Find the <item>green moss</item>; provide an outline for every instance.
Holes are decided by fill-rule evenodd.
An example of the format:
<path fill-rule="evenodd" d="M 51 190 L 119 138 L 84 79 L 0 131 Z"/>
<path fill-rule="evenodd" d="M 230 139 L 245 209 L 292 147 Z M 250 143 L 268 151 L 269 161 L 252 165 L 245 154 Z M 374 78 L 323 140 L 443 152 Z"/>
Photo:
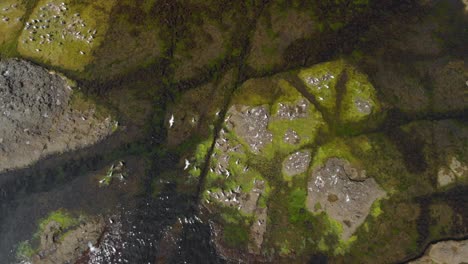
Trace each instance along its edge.
<path fill-rule="evenodd" d="M 342 60 L 338 60 L 336 61 L 328 62 L 317 64 L 310 68 L 300 70 L 298 74 L 299 78 L 301 79 L 308 89 L 309 93 L 313 95 L 319 104 L 323 106 L 329 113 L 333 113 L 335 109 L 336 105 L 336 99 L 337 95 L 336 86 L 338 80 L 342 72 L 346 66 L 345 62 Z M 318 84 L 313 83 L 314 78 L 319 79 Z"/>
<path fill-rule="evenodd" d="M 340 126 L 341 132 L 348 134 L 356 134 L 363 131 L 364 129 L 375 128 L 383 119 L 384 115 L 383 115 L 381 106 L 377 97 L 376 91 L 372 84 L 369 81 L 367 75 L 360 72 L 355 68 L 351 66 L 347 66 L 346 71 L 347 81 L 345 85 L 345 92 L 342 97 L 340 113 Z M 355 103 L 360 101 L 368 104 L 370 109 L 370 113 L 360 112 Z"/>
<path fill-rule="evenodd" d="M 37 251 L 34 249 L 32 247 L 29 241 L 23 241 L 19 243 L 16 250 L 16 258 L 19 260 L 24 261 L 28 261 L 35 255 Z"/>
<path fill-rule="evenodd" d="M 70 99 L 70 106 L 73 110 L 83 112 L 87 112 L 91 110 L 95 110 L 94 113 L 94 117 L 100 120 L 103 120 L 107 118 L 113 118 L 117 115 L 110 109 L 103 105 L 105 104 L 100 102 L 101 100 L 94 96 L 90 96 L 86 95 L 78 89 L 74 89 Z M 116 125 L 118 126 L 118 122 Z"/>
<path fill-rule="evenodd" d="M 330 158 L 334 157 L 343 158 L 356 165 L 360 163 L 359 161 L 353 154 L 350 147 L 346 143 L 344 139 L 336 138 L 325 144 L 319 147 L 312 161 L 312 168 L 316 168 L 316 167 L 324 165 L 326 161 Z"/>
<path fill-rule="evenodd" d="M 305 206 L 305 202 L 307 194 L 305 190 L 301 189 L 296 189 L 291 192 L 289 196 L 288 201 L 289 207 L 288 205 L 289 215 L 290 221 L 293 223 L 302 222 L 306 219 L 307 215 L 307 214 L 304 213 Z"/>
<path fill-rule="evenodd" d="M 379 217 L 383 212 L 381 208 L 381 200 L 379 199 L 375 201 L 374 202 L 371 207 L 370 214 L 371 215 L 375 218 Z"/>
<path fill-rule="evenodd" d="M 39 221 L 39 233 L 42 233 L 47 225 L 52 221 L 54 221 L 58 223 L 63 230 L 73 227 L 79 224 L 80 223 L 79 219 L 74 217 L 69 213 L 64 210 L 60 209 L 51 213 L 45 218 Z"/>
<path fill-rule="evenodd" d="M 375 89 L 368 79 L 367 75 L 361 72 L 355 67 L 344 60 L 338 60 L 314 65 L 313 67 L 305 69 L 299 71 L 298 76 L 304 83 L 309 93 L 314 96 L 317 102 L 326 109 L 328 115 L 340 125 L 336 128 L 340 134 L 356 134 L 365 130 L 376 127 L 383 119 L 382 109 L 378 100 Z M 369 113 L 366 111 L 359 111 L 355 102 L 361 102 L 369 105 Z"/>
<path fill-rule="evenodd" d="M 116 2 L 115 0 L 105 1 L 82 1 L 78 2 L 69 0 L 64 1 L 62 0 L 40 0 L 30 16 L 30 20 L 35 19 L 41 20 L 50 19 L 48 28 L 36 28 L 35 41 L 29 41 L 30 34 L 28 30 L 24 30 L 19 37 L 18 50 L 22 56 L 28 57 L 64 69 L 78 72 L 82 72 L 86 66 L 92 62 L 93 58 L 93 52 L 100 44 L 103 40 L 108 27 L 108 22 L 110 11 Z M 76 18 L 74 13 L 79 13 L 80 17 L 83 21 L 85 26 L 81 26 L 81 22 L 76 24 L 77 30 L 86 37 L 82 39 L 77 38 L 74 32 L 70 33 L 64 31 L 64 27 L 60 21 L 65 21 L 67 25 L 71 25 Z M 44 11 L 40 9 L 50 3 L 54 3 L 58 6 L 61 2 L 65 2 L 70 9 L 65 13 L 56 13 L 50 10 Z M 87 43 L 86 41 L 90 35 L 89 31 L 97 30 L 97 34 L 91 43 Z M 50 43 L 46 42 L 40 44 L 43 39 L 38 36 L 46 36 L 47 34 L 51 35 L 53 39 Z M 60 15 L 60 19 L 53 19 L 52 15 Z M 46 14 L 45 19 L 40 16 L 42 13 Z M 64 37 L 61 37 L 63 33 Z"/>
<path fill-rule="evenodd" d="M 287 256 L 293 251 L 290 249 L 290 245 L 288 240 L 283 241 L 280 245 L 280 249 L 279 254 L 282 256 Z"/>
<path fill-rule="evenodd" d="M 249 234 L 247 230 L 244 228 L 234 224 L 228 224 L 224 225 L 223 233 L 223 237 L 224 241 L 228 246 L 235 247 L 245 247 L 248 243 L 249 238 Z"/>
<path fill-rule="evenodd" d="M 17 50 L 17 39 L 23 25 L 24 18 L 27 14 L 27 10 L 28 6 L 23 1 L 17 0 L 4 0 L 0 2 L 0 18 L 1 16 L 0 24 L 0 58 L 10 57 L 14 57 L 18 55 Z M 11 7 L 16 4 L 16 8 Z M 3 19 L 8 19 L 8 21 L 3 21 Z"/>

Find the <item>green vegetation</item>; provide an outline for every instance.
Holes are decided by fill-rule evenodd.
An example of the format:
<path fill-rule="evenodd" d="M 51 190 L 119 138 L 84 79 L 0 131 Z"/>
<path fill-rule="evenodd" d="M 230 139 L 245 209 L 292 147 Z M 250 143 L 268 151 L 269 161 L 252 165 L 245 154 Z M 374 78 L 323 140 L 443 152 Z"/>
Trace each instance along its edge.
<path fill-rule="evenodd" d="M 9 57 L 13 57 L 17 56 L 17 38 L 22 29 L 24 19 L 27 14 L 27 6 L 24 1 L 14 0 L 5 0 L 0 2 L 0 15 L 1 19 L 0 22 L 0 58 Z M 3 20 L 6 19 L 7 21 Z"/>
<path fill-rule="evenodd" d="M 79 225 L 82 221 L 82 216 L 76 217 L 62 208 L 51 213 L 43 219 L 39 220 L 37 230 L 34 234 L 31 241 L 23 241 L 18 244 L 16 252 L 16 257 L 20 260 L 29 260 L 38 250 L 39 245 L 41 237 L 47 226 L 52 222 L 58 223 L 59 228 L 59 232 L 57 239 L 62 240 L 66 235 L 69 230 Z"/>
<path fill-rule="evenodd" d="M 333 113 L 336 108 L 336 97 L 338 96 L 338 92 L 336 86 L 340 78 L 343 71 L 347 66 L 343 60 L 336 60 L 338 61 L 327 62 L 315 65 L 310 68 L 301 70 L 298 74 L 299 77 L 304 83 L 308 89 L 309 92 L 314 96 L 318 103 L 324 107 L 329 113 Z"/>
<path fill-rule="evenodd" d="M 34 41 L 30 39 L 30 30 L 23 30 L 18 41 L 18 50 L 21 55 L 39 61 L 67 70 L 78 72 L 82 72 L 93 60 L 93 52 L 100 44 L 103 40 L 109 25 L 108 21 L 110 12 L 116 2 L 115 0 L 105 1 L 88 1 L 75 2 L 77 1 L 40 0 L 34 9 L 29 19 L 41 20 L 44 25 L 37 26 Z M 61 2 L 65 3 L 68 9 L 64 12 L 60 12 L 49 8 L 45 10 L 41 10 L 42 7 L 47 7 L 47 3 L 53 3 L 59 7 Z M 51 36 L 51 41 L 44 41 L 45 36 Z M 54 19 L 53 15 L 60 16 L 60 19 Z M 50 19 L 50 22 L 46 25 L 45 21 Z M 95 29 L 97 34 L 91 34 Z M 66 31 L 62 22 L 67 26 Z M 47 18 L 41 16 L 41 14 L 45 14 Z"/>
<path fill-rule="evenodd" d="M 247 244 L 249 240 L 249 234 L 247 229 L 235 224 L 227 224 L 223 226 L 223 237 L 226 244 L 232 247 L 245 247 Z"/>
<path fill-rule="evenodd" d="M 38 233 L 41 234 L 49 223 L 53 221 L 57 222 L 60 226 L 62 230 L 65 230 L 75 226 L 79 224 L 80 223 L 79 219 L 78 219 L 74 217 L 69 213 L 64 210 L 60 209 L 59 210 L 51 212 L 46 218 L 42 219 L 39 223 Z"/>
<path fill-rule="evenodd" d="M 18 260 L 27 261 L 31 259 L 36 252 L 37 251 L 33 249 L 29 241 L 23 241 L 18 244 L 16 251 L 16 257 Z"/>
<path fill-rule="evenodd" d="M 335 138 L 324 145 L 320 146 L 317 151 L 311 162 L 312 166 L 310 167 L 315 168 L 324 165 L 329 158 L 336 157 L 345 159 L 355 166 L 360 167 L 360 162 L 353 154 L 350 146 L 348 146 L 344 140 L 340 138 Z"/>
<path fill-rule="evenodd" d="M 288 207 L 289 211 L 289 215 L 291 223 L 303 222 L 306 220 L 307 214 L 304 214 L 303 210 L 305 209 L 305 204 L 307 193 L 305 190 L 299 189 L 294 189 L 290 194 L 288 200 L 289 205 Z"/>
<path fill-rule="evenodd" d="M 115 111 L 105 106 L 105 104 L 99 98 L 94 96 L 86 95 L 81 91 L 77 89 L 74 89 L 70 99 L 70 106 L 73 110 L 85 113 L 94 110 L 94 117 L 99 120 L 103 120 L 107 118 L 115 118 L 117 115 Z"/>

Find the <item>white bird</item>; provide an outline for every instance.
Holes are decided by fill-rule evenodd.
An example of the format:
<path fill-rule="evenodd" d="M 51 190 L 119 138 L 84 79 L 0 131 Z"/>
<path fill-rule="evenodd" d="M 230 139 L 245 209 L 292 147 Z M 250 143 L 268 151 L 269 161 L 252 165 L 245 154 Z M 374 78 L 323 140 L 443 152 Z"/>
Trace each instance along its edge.
<path fill-rule="evenodd" d="M 190 165 L 190 163 L 188 159 L 185 159 L 185 165 L 184 170 L 188 169 L 188 168 Z"/>
<path fill-rule="evenodd" d="M 99 250 L 97 248 L 93 246 L 93 245 L 89 240 L 88 245 L 88 247 L 90 251 L 91 252 L 95 252 Z"/>
<path fill-rule="evenodd" d="M 171 129 L 174 124 L 174 115 L 172 114 L 170 119 L 169 120 L 169 126 Z"/>

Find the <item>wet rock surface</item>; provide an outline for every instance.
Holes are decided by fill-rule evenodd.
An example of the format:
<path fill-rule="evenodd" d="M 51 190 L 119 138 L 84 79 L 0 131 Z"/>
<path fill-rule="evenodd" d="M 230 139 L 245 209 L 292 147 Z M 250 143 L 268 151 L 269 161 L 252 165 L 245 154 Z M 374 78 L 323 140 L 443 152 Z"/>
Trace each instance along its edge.
<path fill-rule="evenodd" d="M 351 178 L 353 174 L 350 170 L 349 163 L 345 160 L 337 158 L 331 158 L 326 161 L 324 166 L 316 169 L 312 172 L 312 176 L 308 184 L 307 208 L 313 212 L 325 212 L 332 218 L 342 224 L 343 228 L 342 239 L 346 240 L 350 238 L 357 228 L 362 224 L 369 213 L 372 203 L 377 199 L 384 197 L 385 193 L 372 178 L 367 179 L 363 181 L 355 181 Z"/>
<path fill-rule="evenodd" d="M 47 224 L 41 238 L 41 243 L 39 249 L 39 253 L 33 257 L 33 263 L 70 263 L 76 261 L 85 251 L 94 251 L 94 245 L 97 245 L 99 239 L 104 231 L 105 223 L 103 218 L 97 218 L 86 222 L 75 228 L 64 233 L 65 232 L 57 222 L 52 221 Z"/>
<path fill-rule="evenodd" d="M 80 111 L 73 110 L 70 104 L 73 91 L 64 79 L 55 73 L 50 73 L 45 69 L 26 61 L 11 59 L 0 62 L 0 154 L 2 158 L 0 162 L 0 171 L 25 166 L 49 154 L 66 151 L 94 143 L 110 134 L 112 130 L 113 123 L 110 118 L 100 120 L 94 117 L 95 109 L 84 109 Z"/>
<path fill-rule="evenodd" d="M 283 170 L 287 176 L 292 176 L 306 172 L 309 166 L 309 164 L 311 160 L 311 155 L 310 151 L 306 150 L 304 151 L 299 151 L 294 153 L 290 155 L 284 160 L 283 165 Z"/>

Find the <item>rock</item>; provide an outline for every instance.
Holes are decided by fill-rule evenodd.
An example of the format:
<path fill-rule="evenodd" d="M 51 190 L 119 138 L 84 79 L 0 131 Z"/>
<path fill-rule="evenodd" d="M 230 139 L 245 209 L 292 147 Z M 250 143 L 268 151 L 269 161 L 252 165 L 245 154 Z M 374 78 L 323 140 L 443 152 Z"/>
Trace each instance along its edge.
<path fill-rule="evenodd" d="M 299 151 L 292 154 L 287 157 L 283 162 L 283 172 L 288 176 L 292 176 L 306 172 L 308 168 L 309 164 L 311 160 L 311 155 L 310 151 L 306 150 L 307 151 Z"/>
<path fill-rule="evenodd" d="M 285 143 L 292 144 L 290 145 L 295 145 L 299 143 L 300 143 L 300 139 L 301 139 L 297 132 L 295 130 L 288 128 L 288 129 L 284 135 L 283 139 Z"/>
<path fill-rule="evenodd" d="M 298 75 L 306 87 L 308 92 L 315 98 L 316 102 L 320 105 L 327 111 L 329 115 L 335 115 L 338 111 L 339 117 L 340 125 L 346 127 L 352 125 L 356 131 L 362 130 L 362 126 L 369 127 L 376 126 L 383 111 L 382 107 L 377 97 L 377 92 L 366 74 L 344 60 L 337 60 L 335 61 L 321 63 L 305 69 L 300 70 Z M 354 124 L 362 124 L 358 127 Z M 337 106 L 337 101 L 341 100 Z"/>
<path fill-rule="evenodd" d="M 239 137 L 246 141 L 252 151 L 258 154 L 265 145 L 272 142 L 273 136 L 271 132 L 267 130 L 267 128 L 270 116 L 265 106 L 253 107 L 244 106 L 238 105 L 240 106 L 233 106 L 229 109 L 228 114 L 230 117 L 227 127 L 234 130 Z"/>
<path fill-rule="evenodd" d="M 67 80 L 54 73 L 50 73 L 45 69 L 28 62 L 20 60 L 11 59 L 0 62 L 0 135 L 1 140 L 0 147 L 0 171 L 27 166 L 41 158 L 54 153 L 67 151 L 95 143 L 113 132 L 114 123 L 110 118 L 104 119 L 95 115 L 95 106 L 83 98 L 79 99 L 76 91 L 72 91 Z"/>
<path fill-rule="evenodd" d="M 40 243 L 42 248 L 50 250 L 55 250 L 55 243 L 59 242 L 58 241 L 57 238 L 60 233 L 62 230 L 60 224 L 55 221 L 50 221 L 45 227 L 43 231 L 42 232 L 41 239 Z"/>
<path fill-rule="evenodd" d="M 264 238 L 264 235 L 267 229 L 267 222 L 268 210 L 267 208 L 263 208 L 257 207 L 254 214 L 255 215 L 255 219 L 253 223 L 250 228 L 250 232 L 251 240 L 254 243 L 249 244 L 249 252 L 256 254 L 260 254 L 261 252 L 263 242 Z"/>
<path fill-rule="evenodd" d="M 75 261 L 80 257 L 89 249 L 97 245 L 99 239 L 104 231 L 105 223 L 104 218 L 98 217 L 69 230 L 65 233 L 60 229 L 60 225 L 54 221 L 52 221 L 47 225 L 41 238 L 41 242 L 38 255 L 34 259 L 34 263 L 42 264 L 51 263 L 71 263 Z M 58 239 L 59 234 L 62 238 Z"/>
<path fill-rule="evenodd" d="M 312 176 L 308 183 L 307 208 L 313 212 L 325 212 L 333 219 L 341 223 L 343 230 L 341 237 L 344 240 L 348 240 L 360 225 L 363 223 L 370 211 L 371 206 L 374 201 L 385 196 L 385 193 L 377 184 L 374 179 L 370 178 L 363 181 L 353 181 L 350 177 L 356 177 L 353 175 L 355 169 L 351 169 L 346 160 L 335 158 L 329 158 L 322 167 L 317 168 L 312 172 Z M 350 170 L 353 174 L 349 174 Z"/>
<path fill-rule="evenodd" d="M 465 164 L 465 163 L 460 162 L 456 157 L 452 157 L 449 162 L 448 167 L 441 167 L 438 172 L 437 177 L 438 183 L 440 187 L 443 187 L 450 184 L 454 182 L 458 179 L 466 178 L 468 175 L 468 168 Z"/>
<path fill-rule="evenodd" d="M 468 243 L 467 239 L 462 241 L 444 241 L 436 243 L 430 246 L 426 251 L 425 255 L 418 259 L 408 263 L 412 264 L 460 264 L 465 263 L 468 258 Z"/>
<path fill-rule="evenodd" d="M 311 104 L 304 98 L 300 98 L 295 104 L 281 103 L 279 104 L 279 108 L 275 116 L 279 118 L 279 119 L 294 120 L 307 117 L 308 115 L 309 104 Z"/>

